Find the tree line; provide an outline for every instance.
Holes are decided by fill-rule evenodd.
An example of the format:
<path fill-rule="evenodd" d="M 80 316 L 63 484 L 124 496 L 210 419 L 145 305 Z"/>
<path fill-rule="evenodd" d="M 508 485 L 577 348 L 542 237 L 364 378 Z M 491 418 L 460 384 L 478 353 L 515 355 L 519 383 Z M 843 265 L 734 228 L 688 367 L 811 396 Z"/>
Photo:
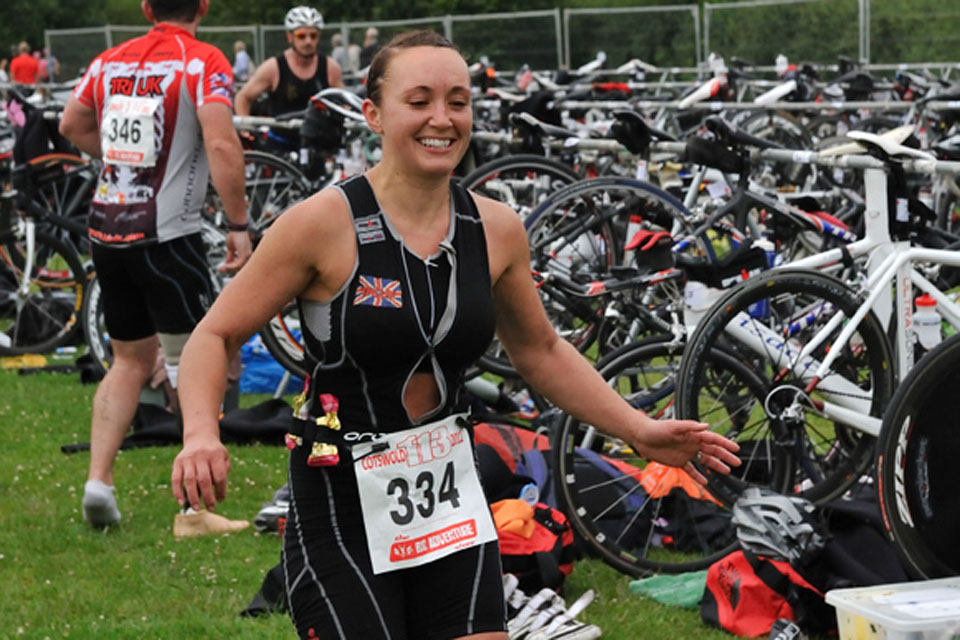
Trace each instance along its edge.
<path fill-rule="evenodd" d="M 858 0 L 826 0 L 819 2 L 712 12 L 710 23 L 710 48 L 729 57 L 734 55 L 757 64 L 771 64 L 778 53 L 786 53 L 792 61 L 832 62 L 839 53 L 856 59 L 859 53 Z M 870 53 L 871 62 L 930 61 L 953 61 L 960 56 L 960 4 L 955 0 L 871 0 Z M 121 24 L 144 24 L 138 1 L 130 0 L 6 0 L 0 12 L 0 42 L 11 46 L 24 39 L 36 48 L 43 46 L 43 30 Z M 593 56 L 588 49 L 620 47 L 621 52 L 661 65 L 690 65 L 691 28 L 664 13 L 623 20 L 619 30 L 598 32 L 593 39 L 578 38 L 571 46 L 585 48 L 580 58 Z M 393 20 L 436 16 L 518 11 L 519 7 L 511 0 L 326 0 L 316 4 L 328 22 Z M 307 0 L 286 0 L 274 3 L 258 0 L 211 0 L 210 11 L 203 24 L 210 27 L 258 24 L 281 24 L 288 9 Z M 688 0 L 529 0 L 522 5 L 524 10 L 683 4 L 692 3 Z M 610 28 L 598 24 L 598 30 Z"/>

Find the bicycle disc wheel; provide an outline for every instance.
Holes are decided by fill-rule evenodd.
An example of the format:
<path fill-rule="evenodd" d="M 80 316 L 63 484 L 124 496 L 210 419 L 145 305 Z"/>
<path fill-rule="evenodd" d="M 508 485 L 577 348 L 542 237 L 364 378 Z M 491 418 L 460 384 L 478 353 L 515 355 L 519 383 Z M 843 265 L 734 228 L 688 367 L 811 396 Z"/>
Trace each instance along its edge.
<path fill-rule="evenodd" d="M 916 576 L 925 579 L 960 575 L 960 549 L 957 544 L 957 533 L 960 529 L 960 505 L 956 498 L 956 461 L 960 455 L 960 441 L 951 428 L 960 412 L 960 397 L 957 393 L 960 383 L 960 334 L 945 341 L 927 353 L 905 378 L 894 394 L 884 418 L 878 445 L 877 474 L 883 521 L 907 569 Z"/>
<path fill-rule="evenodd" d="M 881 324 L 872 312 L 867 315 L 846 344 L 832 344 L 864 298 L 837 279 L 817 272 L 803 270 L 774 271 L 747 280 L 718 301 L 698 325 L 685 350 L 679 380 L 677 403 L 680 418 L 700 420 L 727 431 L 724 435 L 740 443 L 743 464 L 728 477 L 710 473 L 711 487 L 717 494 L 734 499 L 747 484 L 760 484 L 781 492 L 797 491 L 814 502 L 824 502 L 839 496 L 857 480 L 872 462 L 875 439 L 858 430 L 856 425 L 827 419 L 819 410 L 823 402 L 838 404 L 863 415 L 879 417 L 889 400 L 894 382 L 891 353 Z M 707 356 L 712 348 L 721 348 L 747 363 L 766 382 L 767 390 L 758 414 L 763 417 L 746 430 L 728 421 L 729 410 L 721 400 L 733 389 L 729 381 L 717 372 Z M 814 375 L 827 353 L 840 348 L 832 367 L 808 390 Z M 821 329 L 827 329 L 827 337 L 800 361 L 801 352 Z M 776 469 L 785 460 L 788 470 Z"/>
<path fill-rule="evenodd" d="M 76 338 L 80 330 L 79 313 L 82 305 L 85 271 L 73 247 L 56 237 L 37 230 L 35 235 L 33 263 L 29 273 L 25 273 L 27 247 L 24 239 L 12 237 L 0 247 L 0 313 L 0 355 L 16 355 L 47 352 Z"/>
<path fill-rule="evenodd" d="M 736 535 L 729 523 L 729 506 L 699 487 L 683 470 L 645 461 L 624 441 L 605 435 L 590 425 L 567 415 L 551 447 L 559 500 L 571 523 L 589 547 L 607 563 L 628 575 L 641 576 L 653 572 L 683 572 L 705 568 L 734 549 Z M 625 346 L 607 356 L 598 368 L 602 376 L 632 406 L 657 419 L 674 417 L 674 391 L 683 345 L 669 336 L 656 336 Z M 745 365 L 717 350 L 711 357 L 737 378 L 745 393 L 763 393 L 763 382 Z"/>

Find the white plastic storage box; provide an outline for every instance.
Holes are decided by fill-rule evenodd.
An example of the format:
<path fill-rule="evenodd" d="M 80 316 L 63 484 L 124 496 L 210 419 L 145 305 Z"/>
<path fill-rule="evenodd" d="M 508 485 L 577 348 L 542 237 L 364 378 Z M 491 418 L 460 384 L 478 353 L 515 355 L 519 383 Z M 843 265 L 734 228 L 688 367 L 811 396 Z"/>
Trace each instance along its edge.
<path fill-rule="evenodd" d="M 841 640 L 960 640 L 960 577 L 883 585 L 871 587 L 831 590 L 826 595 L 826 601 L 836 608 L 840 636 Z"/>

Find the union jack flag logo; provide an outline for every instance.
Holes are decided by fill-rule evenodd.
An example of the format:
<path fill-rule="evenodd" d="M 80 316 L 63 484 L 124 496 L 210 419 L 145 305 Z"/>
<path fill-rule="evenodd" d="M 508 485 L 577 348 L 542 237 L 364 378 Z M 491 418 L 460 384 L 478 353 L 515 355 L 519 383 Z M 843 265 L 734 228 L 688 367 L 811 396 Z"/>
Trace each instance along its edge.
<path fill-rule="evenodd" d="M 402 308 L 402 292 L 399 281 L 385 278 L 360 275 L 354 301 L 354 306 L 360 305 L 398 308 Z"/>

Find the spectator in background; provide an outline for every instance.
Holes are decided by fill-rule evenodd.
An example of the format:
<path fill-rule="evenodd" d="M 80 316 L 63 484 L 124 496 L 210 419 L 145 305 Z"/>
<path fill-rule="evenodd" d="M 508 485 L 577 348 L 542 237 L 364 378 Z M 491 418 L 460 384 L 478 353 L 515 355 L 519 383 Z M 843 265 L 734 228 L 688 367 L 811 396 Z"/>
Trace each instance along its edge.
<path fill-rule="evenodd" d="M 10 74 L 11 80 L 15 83 L 25 85 L 33 85 L 37 83 L 38 66 L 38 62 L 30 53 L 30 45 L 25 41 L 21 41 L 18 47 L 19 54 L 10 62 Z"/>
<path fill-rule="evenodd" d="M 7 72 L 8 58 L 4 57 L 0 59 L 0 82 L 4 83 L 9 82 L 9 77 Z"/>
<path fill-rule="evenodd" d="M 37 82 L 55 82 L 57 74 L 60 70 L 60 62 L 50 54 L 50 49 L 44 46 L 42 57 L 39 51 L 34 51 L 33 56 L 37 61 Z"/>
<path fill-rule="evenodd" d="M 364 41 L 364 45 L 360 52 L 359 68 L 363 69 L 369 66 L 375 53 L 379 50 L 380 46 L 378 39 L 379 33 L 377 28 L 373 27 L 369 27 L 366 31 Z"/>
<path fill-rule="evenodd" d="M 43 81 L 52 82 L 56 82 L 60 72 L 60 64 L 56 57 L 53 55 L 48 47 L 44 47 L 42 57 L 40 61 L 40 75 L 43 76 L 45 74 Z"/>
<path fill-rule="evenodd" d="M 360 62 L 360 55 L 361 47 L 354 43 L 352 43 L 347 46 L 347 56 L 348 66 L 351 71 L 355 73 L 361 69 Z"/>
<path fill-rule="evenodd" d="M 333 34 L 331 37 L 331 52 L 330 57 L 334 59 L 340 66 L 343 71 L 355 71 L 355 69 L 350 68 L 346 47 L 344 46 L 342 34 L 338 32 Z"/>
<path fill-rule="evenodd" d="M 245 43 L 239 40 L 234 43 L 235 56 L 233 66 L 234 78 L 236 82 L 246 82 L 252 71 L 251 59 L 245 50 Z"/>

